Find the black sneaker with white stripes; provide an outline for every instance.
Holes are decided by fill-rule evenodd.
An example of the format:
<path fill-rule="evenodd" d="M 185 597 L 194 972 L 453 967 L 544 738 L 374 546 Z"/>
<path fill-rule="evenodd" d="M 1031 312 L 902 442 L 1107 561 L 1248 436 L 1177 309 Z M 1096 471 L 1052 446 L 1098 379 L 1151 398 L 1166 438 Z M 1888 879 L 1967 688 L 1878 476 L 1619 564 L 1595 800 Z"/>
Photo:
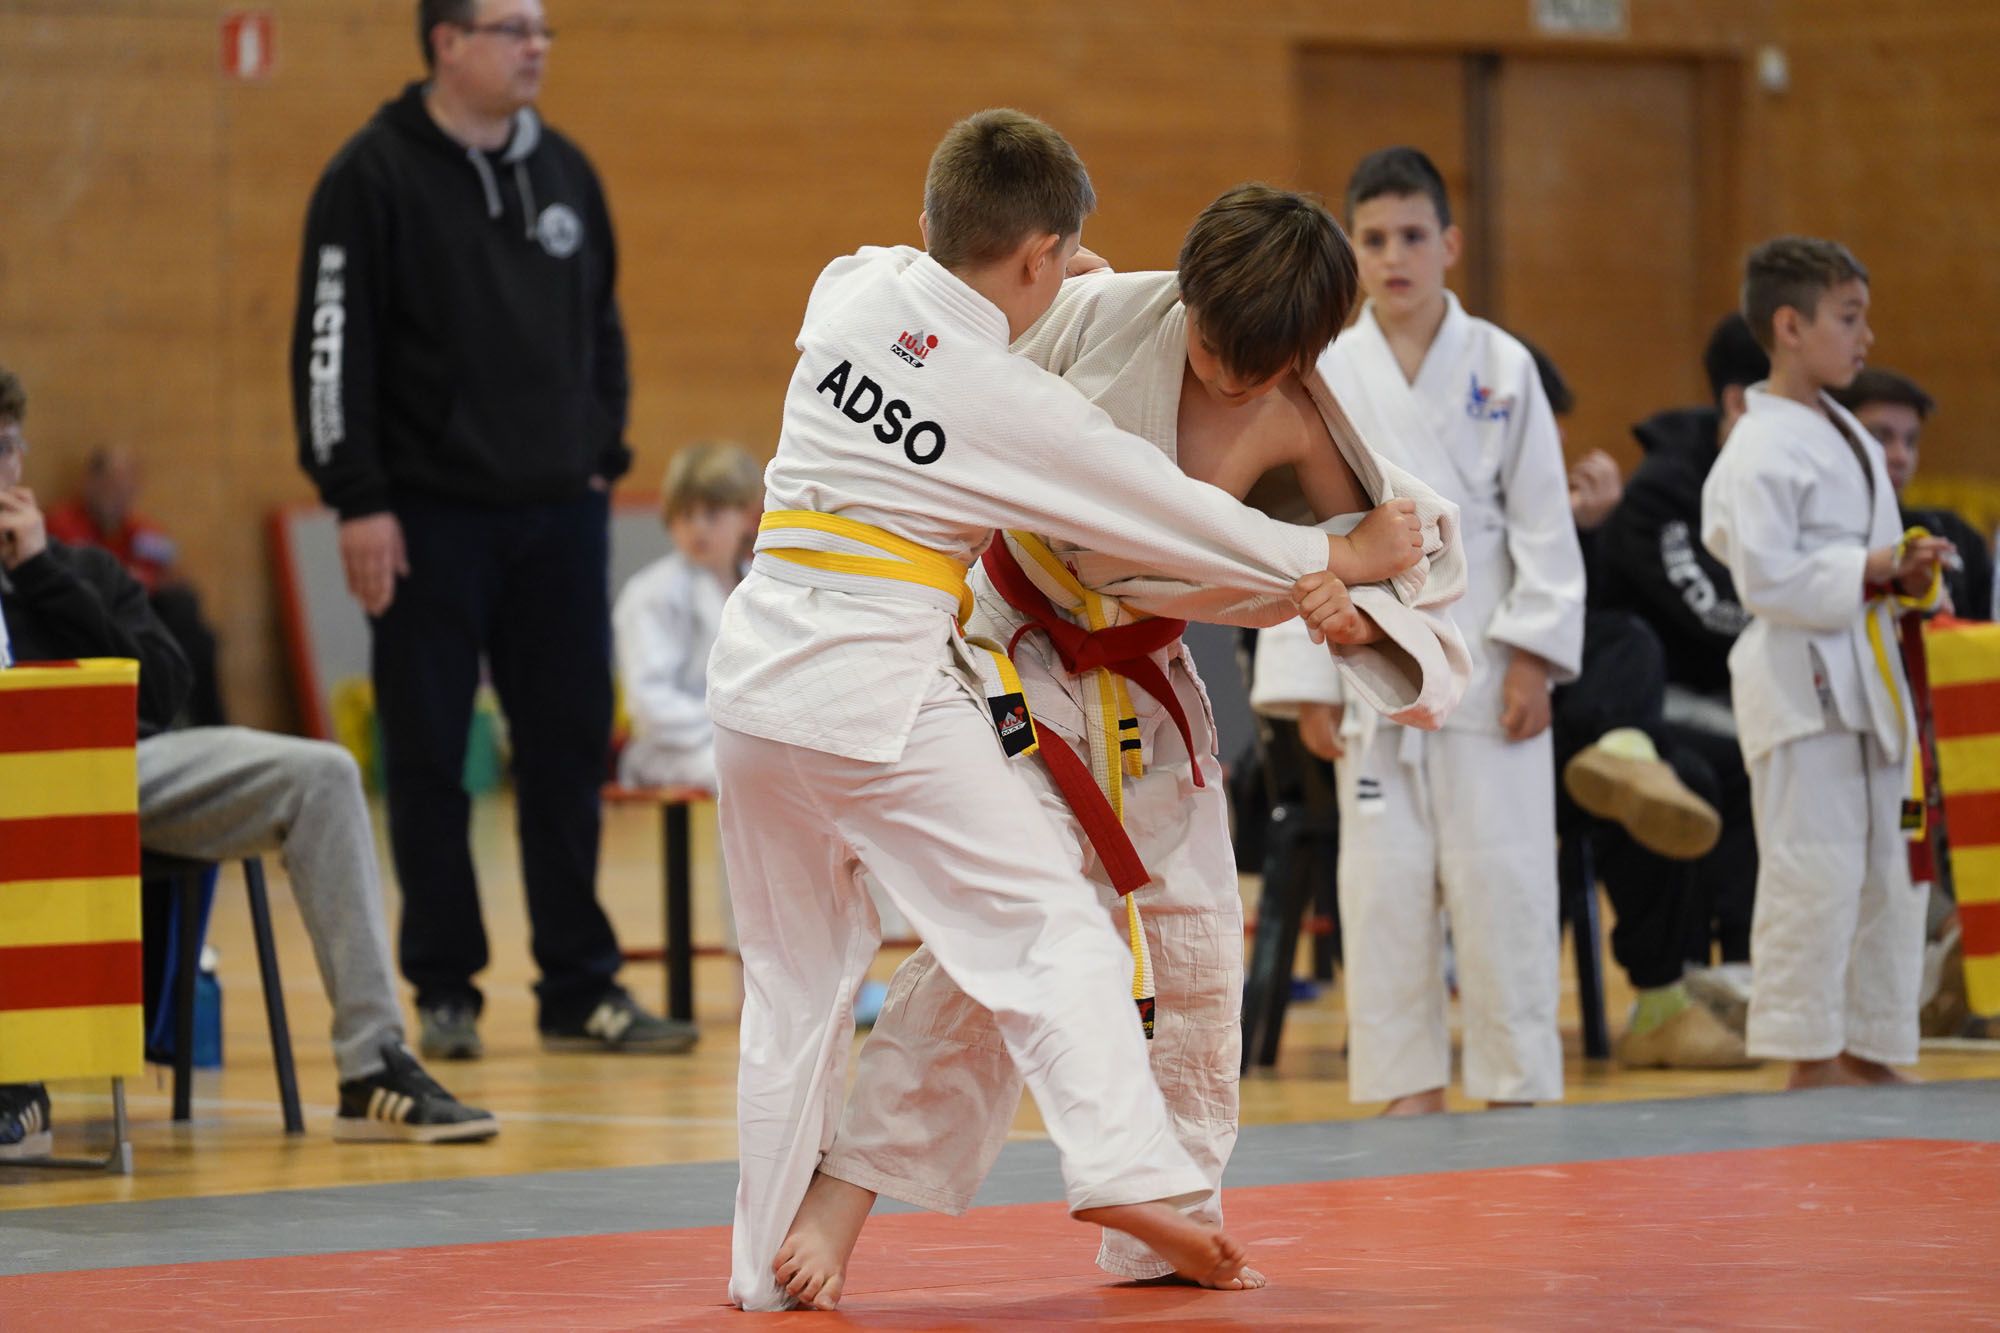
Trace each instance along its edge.
<path fill-rule="evenodd" d="M 400 1042 L 390 1042 L 381 1047 L 386 1067 L 375 1074 L 341 1083 L 333 1136 L 336 1141 L 361 1142 L 402 1141 L 427 1143 L 472 1141 L 492 1137 L 499 1131 L 498 1119 L 489 1112 L 463 1105 L 432 1078 Z"/>
<path fill-rule="evenodd" d="M 542 1044 L 546 1050 L 605 1053 L 676 1054 L 693 1048 L 700 1032 L 694 1023 L 656 1016 L 643 1009 L 621 987 L 606 994 L 586 1019 L 573 1025 L 552 1025 L 541 1028 Z"/>
<path fill-rule="evenodd" d="M 0 1084 L 0 1161 L 30 1161 L 50 1157 L 53 1151 L 49 1098 L 44 1084 Z"/>

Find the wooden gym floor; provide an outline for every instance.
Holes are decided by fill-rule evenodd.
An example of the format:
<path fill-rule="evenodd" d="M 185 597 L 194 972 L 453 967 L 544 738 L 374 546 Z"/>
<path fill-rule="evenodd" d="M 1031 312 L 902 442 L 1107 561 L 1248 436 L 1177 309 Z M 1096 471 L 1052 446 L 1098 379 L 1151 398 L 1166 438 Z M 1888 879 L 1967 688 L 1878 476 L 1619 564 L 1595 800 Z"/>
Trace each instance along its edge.
<path fill-rule="evenodd" d="M 2000 1085 L 1957 1082 L 2000 1078 L 2000 1047 L 1927 1048 L 1919 1072 L 1940 1088 L 1742 1098 L 1779 1087 L 1783 1072 L 1635 1073 L 1578 1058 L 1573 995 L 1566 996 L 1569 1106 L 1404 1124 L 1362 1123 L 1344 1095 L 1339 988 L 1293 1008 L 1278 1068 L 1244 1080 L 1245 1139 L 1232 1170 L 1231 1219 L 1279 1282 L 1255 1299 L 1108 1286 L 1056 1206 L 1052 1156 L 1028 1103 L 983 1206 L 936 1244 L 936 1224 L 916 1216 L 885 1216 L 863 1241 L 849 1317 L 875 1327 L 977 1326 L 997 1316 L 1046 1323 L 1194 1320 L 1286 1325 L 1397 1322 L 1574 1325 L 1616 1317 L 1650 1323 L 1819 1324 L 1872 1307 L 1896 1323 L 1963 1327 L 2000 1311 L 2000 1209 Z M 179 1308 L 197 1325 L 233 1319 L 311 1322 L 298 1292 L 343 1292 L 313 1316 L 413 1327 L 455 1320 L 483 1325 L 690 1326 L 718 1317 L 733 1151 L 735 969 L 726 959 L 703 958 L 696 969 L 703 1042 L 687 1057 L 551 1056 L 537 1046 L 509 803 L 504 796 L 479 802 L 475 838 L 493 944 L 482 1062 L 432 1067 L 457 1094 L 502 1116 L 499 1138 L 472 1146 L 334 1145 L 328 1134 L 334 1091 L 325 1000 L 281 874 L 273 892 L 309 1133 L 289 1140 L 281 1131 L 248 928 L 233 867 L 226 874 L 212 935 L 225 997 L 225 1069 L 199 1077 L 194 1123 L 171 1125 L 165 1081 L 151 1076 L 132 1087 L 136 1176 L 0 1170 L 0 1328 L 27 1311 L 84 1310 L 102 1327 L 143 1321 L 143 1309 Z M 651 809 L 609 810 L 602 887 L 624 941 L 643 945 L 659 938 L 657 820 Z M 101 1084 L 54 1088 L 59 1152 L 101 1141 L 109 1100 Z M 697 938 L 718 940 L 712 818 L 696 822 Z M 634 964 L 625 979 L 650 1007 L 662 1000 L 659 968 Z M 434 1222 L 417 1233 L 381 1225 L 412 1205 Z M 1668 1257 L 1686 1244 L 1706 1256 L 1699 1280 Z M 331 1218 L 305 1238 L 271 1239 L 298 1218 Z M 495 1229 L 495 1201 L 517 1200 L 519 1225 Z M 563 1191 L 587 1186 L 573 1214 L 546 1214 Z M 1614 1029 L 1630 996 L 1610 967 Z M 470 1311 L 449 1306 L 473 1288 L 487 1293 Z M 77 1246 L 110 1230 L 121 1243 Z M 502 1269 L 519 1280 L 487 1292 Z"/>

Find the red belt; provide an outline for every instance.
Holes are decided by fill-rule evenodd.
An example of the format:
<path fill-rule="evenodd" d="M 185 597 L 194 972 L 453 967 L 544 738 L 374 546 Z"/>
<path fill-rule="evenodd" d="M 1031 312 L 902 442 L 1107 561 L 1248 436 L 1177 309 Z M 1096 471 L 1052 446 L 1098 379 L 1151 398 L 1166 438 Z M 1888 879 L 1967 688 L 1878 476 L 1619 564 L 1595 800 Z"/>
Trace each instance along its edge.
<path fill-rule="evenodd" d="M 1159 701 L 1175 723 L 1189 754 L 1194 785 L 1205 786 L 1199 763 L 1194 753 L 1190 726 L 1173 688 L 1151 654 L 1176 642 L 1186 630 L 1186 621 L 1152 618 L 1090 632 L 1063 617 L 1020 567 L 1003 536 L 997 536 L 981 558 L 989 578 L 1004 600 L 1029 621 L 1018 629 L 1006 647 L 1010 657 L 1023 634 L 1038 628 L 1047 635 L 1065 670 L 1074 676 L 1100 668 L 1128 680 Z M 1037 731 L 1042 758 L 1120 896 L 1146 885 L 1151 879 L 1098 782 L 1074 750 L 1049 728 Z M 1121 753 L 1112 753 L 1111 762 L 1120 762 Z"/>

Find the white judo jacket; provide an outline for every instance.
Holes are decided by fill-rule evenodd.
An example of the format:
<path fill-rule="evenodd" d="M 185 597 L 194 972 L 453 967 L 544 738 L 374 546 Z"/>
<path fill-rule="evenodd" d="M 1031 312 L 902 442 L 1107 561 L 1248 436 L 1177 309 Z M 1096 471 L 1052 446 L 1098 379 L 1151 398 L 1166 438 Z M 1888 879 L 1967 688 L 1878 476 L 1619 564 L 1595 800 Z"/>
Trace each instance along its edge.
<path fill-rule="evenodd" d="M 1448 290 L 1446 314 L 1414 381 L 1407 380 L 1369 304 L 1320 359 L 1320 373 L 1372 448 L 1458 506 L 1467 579 L 1466 593 L 1449 613 L 1471 645 L 1475 663 L 1462 700 L 1444 727 L 1500 735 L 1501 687 L 1511 648 L 1527 650 L 1549 661 L 1553 685 L 1574 679 L 1581 665 L 1585 594 L 1584 567 L 1568 503 L 1568 487 L 1560 440 L 1530 352 L 1501 329 L 1467 314 Z M 1339 680 L 1298 649 L 1289 626 L 1261 639 L 1251 702 L 1263 711 L 1283 716 L 1304 702 L 1346 703 Z M 1350 728 L 1370 729 L 1368 718 L 1349 712 Z"/>
<path fill-rule="evenodd" d="M 632 735 L 620 757 L 620 781 L 647 786 L 656 774 L 677 773 L 689 756 L 704 756 L 713 744 L 713 728 L 706 706 L 708 659 L 717 635 L 727 593 L 715 576 L 676 552 L 653 562 L 632 576 L 620 591 L 612 615 L 615 655 L 625 710 L 632 723 Z M 704 760 L 708 778 L 712 782 L 712 760 Z"/>
<path fill-rule="evenodd" d="M 1327 566 L 1325 534 L 1263 516 L 1180 472 L 1152 444 L 1126 433 L 1061 379 L 1008 352 L 1009 326 L 1000 310 L 921 251 L 868 248 L 830 264 L 815 284 L 797 342 L 801 357 L 788 389 L 778 450 L 766 473 L 766 510 L 814 510 L 866 523 L 970 565 L 996 529 L 1023 528 L 1128 559 L 1191 582 L 1283 596 L 1297 579 Z M 710 667 L 709 711 L 716 724 L 752 735 L 870 762 L 891 762 L 901 755 L 917 710 L 939 670 L 957 674 L 978 691 L 978 669 L 959 638 L 954 598 L 927 589 L 800 566 L 763 552 L 788 547 L 870 553 L 833 534 L 780 531 L 761 534 L 751 574 L 728 601 Z"/>
<path fill-rule="evenodd" d="M 1866 600 L 1864 570 L 1869 549 L 1895 544 L 1904 531 L 1879 444 L 1850 413 L 1823 394 L 1826 415 L 1755 385 L 1747 392 L 1747 412 L 1732 431 L 1702 491 L 1702 541 L 1728 567 L 1751 621 L 1729 654 L 1733 704 L 1745 759 L 1755 760 L 1785 742 L 1836 728 L 1873 736 L 1892 763 L 1905 756 L 1912 706 L 1896 643 L 1896 608 L 1890 599 Z M 1889 667 L 1887 679 L 1870 642 L 1869 619 L 1876 620 Z"/>
<path fill-rule="evenodd" d="M 1427 729 L 1438 727 L 1462 694 L 1470 669 L 1470 656 L 1444 607 L 1464 593 L 1466 574 L 1456 508 L 1421 481 L 1378 456 L 1354 429 L 1316 369 L 1302 379 L 1335 443 L 1373 502 L 1413 498 L 1424 527 L 1425 557 L 1391 581 L 1350 589 L 1355 605 L 1373 618 L 1386 634 L 1384 644 L 1342 649 L 1337 659 L 1295 624 L 1296 639 L 1373 706 L 1399 721 Z M 1177 458 L 1178 407 L 1186 364 L 1186 316 L 1174 271 L 1089 275 L 1067 283 L 1053 308 L 1015 344 L 1016 351 L 1063 378 L 1122 425 L 1152 443 L 1168 461 Z M 1084 585 L 1115 600 L 1121 612 L 1262 628 L 1295 619 L 1289 599 L 1231 585 L 1199 585 L 1163 576 L 1147 565 L 1057 540 L 1049 543 Z M 973 580 L 982 607 L 1010 625 L 1019 618 L 987 589 L 982 571 Z M 1341 529 L 1339 518 L 1322 528 Z"/>

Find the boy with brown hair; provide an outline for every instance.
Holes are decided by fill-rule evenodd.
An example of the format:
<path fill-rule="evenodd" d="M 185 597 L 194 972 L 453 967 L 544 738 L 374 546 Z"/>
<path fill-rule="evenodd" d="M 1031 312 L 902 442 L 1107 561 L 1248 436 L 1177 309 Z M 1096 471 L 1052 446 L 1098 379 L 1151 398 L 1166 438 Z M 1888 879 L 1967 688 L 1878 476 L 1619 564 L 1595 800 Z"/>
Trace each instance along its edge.
<path fill-rule="evenodd" d="M 1728 567 L 1751 621 L 1729 656 L 1733 701 L 1751 785 L 1760 859 L 1752 933 L 1753 977 L 1747 1036 L 1750 1054 L 1794 1061 L 1789 1087 L 1906 1081 L 1894 1067 L 1915 1061 L 1926 900 L 1911 889 L 1902 820 L 1912 788 L 1913 704 L 1894 640 L 1901 610 L 1938 604 L 1941 563 L 1953 549 L 1944 539 L 1906 537 L 1879 446 L 1831 394 L 1854 380 L 1870 345 L 1868 273 L 1842 245 L 1821 239 L 1780 236 L 1750 254 L 1743 289 L 1743 315 L 1772 360 L 1769 380 L 1748 390 L 1746 414 L 1731 433 L 1703 490 L 1702 541 Z"/>
<path fill-rule="evenodd" d="M 1190 619 L 1263 627 L 1290 616 L 1288 603 L 1238 588 L 1195 586 L 1061 539 L 1011 531 L 993 543 L 975 574 L 974 632 L 1011 645 L 1046 758 L 1024 772 L 1095 891 L 1104 921 L 1134 949 L 1134 998 L 1149 1019 L 1151 1065 L 1179 1139 L 1218 1192 L 1189 1208 L 1192 1216 L 1221 1223 L 1220 1185 L 1237 1135 L 1243 977 L 1242 905 L 1229 834 L 1226 790 L 1206 690 L 1180 635 Z M 1065 380 L 1189 474 L 1271 511 L 1309 515 L 1338 530 L 1381 501 L 1412 498 L 1428 517 L 1425 561 L 1391 582 L 1350 589 L 1363 624 L 1343 639 L 1341 663 L 1357 691 L 1413 725 L 1434 726 L 1464 685 L 1466 654 L 1442 607 L 1464 583 L 1452 513 L 1430 490 L 1385 463 L 1356 436 L 1314 366 L 1355 299 L 1353 252 L 1338 224 L 1315 198 L 1248 183 L 1222 193 L 1189 226 L 1177 270 L 1074 278 L 1014 350 Z M 921 949 L 898 970 L 889 1001 L 861 1055 L 856 1089 L 812 1189 L 852 1223 L 838 1249 L 845 1254 L 877 1192 L 952 1214 L 968 1208 L 1012 1125 L 1022 1089 L 986 1014 Z M 1131 1280 L 1170 1278 L 1174 1268 L 1131 1236 L 1105 1232 L 1097 1260 L 1103 1270 Z"/>
<path fill-rule="evenodd" d="M 840 1111 L 856 983 L 874 955 L 878 930 L 858 876 L 869 871 L 968 996 L 990 1012 L 1061 1153 L 1072 1215 L 1139 1236 L 1186 1277 L 1225 1286 L 1239 1281 L 1242 1247 L 1173 1207 L 1208 1194 L 1208 1181 L 1173 1136 L 1128 996 L 1127 956 L 1096 915 L 1090 890 L 1007 755 L 1031 750 L 1035 735 L 1011 672 L 968 645 L 957 626 L 973 604 L 964 573 L 996 527 L 1043 531 L 1195 580 L 1296 597 L 1319 632 L 1353 620 L 1344 586 L 1405 570 L 1423 553 L 1413 505 L 1389 510 L 1344 539 L 1270 520 L 1183 474 L 1057 379 L 1006 350 L 1053 302 L 1095 196 L 1079 159 L 1056 131 L 1015 111 L 985 111 L 954 126 L 932 158 L 919 225 L 930 251 L 870 248 L 830 264 L 809 298 L 751 574 L 727 603 L 710 671 L 722 831 L 745 970 L 732 1298 L 746 1309 L 836 1303 L 842 1281 L 826 1218 L 800 1205 Z"/>
<path fill-rule="evenodd" d="M 1554 793 L 1549 690 L 1575 677 L 1581 658 L 1585 581 L 1559 438 L 1532 356 L 1518 340 L 1464 310 L 1444 282 L 1461 248 L 1442 178 L 1423 152 L 1402 146 L 1364 158 L 1350 180 L 1345 200 L 1367 304 L 1320 362 L 1330 387 L 1374 446 L 1459 506 L 1468 574 L 1466 594 L 1450 612 L 1479 659 L 1460 705 L 1435 735 L 1387 724 L 1374 707 L 1356 707 L 1334 673 L 1307 656 L 1268 657 L 1261 642 L 1254 695 L 1268 711 L 1297 708 L 1302 732 L 1346 733 L 1337 775 L 1341 814 L 1338 889 L 1345 946 L 1351 1100 L 1387 1103 L 1390 1114 L 1442 1112 L 1452 1067 L 1440 905 L 1449 917 L 1457 955 L 1464 1022 L 1463 1084 L 1468 1095 L 1498 1105 L 1554 1100 L 1562 1095 Z"/>

